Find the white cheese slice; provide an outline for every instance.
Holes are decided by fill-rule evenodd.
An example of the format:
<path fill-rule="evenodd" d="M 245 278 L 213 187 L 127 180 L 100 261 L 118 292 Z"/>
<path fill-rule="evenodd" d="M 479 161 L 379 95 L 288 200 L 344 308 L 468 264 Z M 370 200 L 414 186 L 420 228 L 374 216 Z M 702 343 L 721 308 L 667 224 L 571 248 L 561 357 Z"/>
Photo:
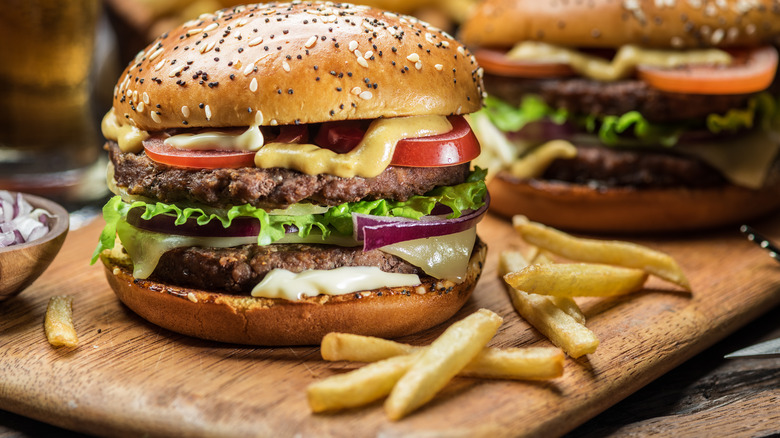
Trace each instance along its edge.
<path fill-rule="evenodd" d="M 328 270 L 310 270 L 299 273 L 295 273 L 282 269 L 271 270 L 258 285 L 253 288 L 251 295 L 255 297 L 280 298 L 294 301 L 304 297 L 316 296 L 320 294 L 333 295 L 342 295 L 359 291 L 371 290 L 386 287 L 418 286 L 421 282 L 418 275 L 413 274 L 390 273 L 382 271 L 377 267 L 364 267 L 344 267 Z"/>
<path fill-rule="evenodd" d="M 761 129 L 755 129 L 728 142 L 705 142 L 689 144 L 688 143 L 676 149 L 681 152 L 697 157 L 722 172 L 727 179 L 734 184 L 752 189 L 758 189 L 762 187 L 767 176 L 780 149 L 780 142 L 768 131 Z"/>

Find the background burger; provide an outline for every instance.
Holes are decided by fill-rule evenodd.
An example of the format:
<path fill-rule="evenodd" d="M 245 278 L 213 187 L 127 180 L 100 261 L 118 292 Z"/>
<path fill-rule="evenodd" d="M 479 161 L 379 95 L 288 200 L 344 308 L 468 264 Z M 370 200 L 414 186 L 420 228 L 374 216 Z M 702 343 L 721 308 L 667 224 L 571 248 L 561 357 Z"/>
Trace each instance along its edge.
<path fill-rule="evenodd" d="M 481 79 L 474 58 L 452 37 L 413 18 L 360 6 L 303 2 L 294 4 L 247 5 L 202 16 L 157 38 L 128 65 L 115 88 L 113 109 L 104 117 L 103 128 L 110 157 L 109 184 L 116 195 L 104 208 L 105 227 L 94 257 L 102 258 L 110 285 L 121 300 L 143 318 L 171 330 L 198 337 L 236 343 L 280 345 L 317 343 L 330 330 L 389 337 L 409 334 L 444 322 L 466 302 L 480 274 L 486 250 L 474 228 L 488 207 L 483 171 L 471 171 L 469 162 L 479 154 L 479 144 L 461 115 L 481 108 Z"/>
<path fill-rule="evenodd" d="M 462 29 L 462 37 L 486 72 L 487 108 L 473 119 L 484 146 L 506 167 L 489 184 L 494 211 L 507 215 L 520 213 L 556 227 L 595 232 L 638 232 L 684 230 L 719 226 L 753 218 L 780 207 L 780 177 L 776 163 L 778 147 L 777 50 L 770 45 L 780 33 L 780 9 L 776 1 L 694 1 L 610 0 L 542 2 L 523 0 L 486 0 Z M 537 148 L 550 140 L 567 140 L 558 142 Z"/>

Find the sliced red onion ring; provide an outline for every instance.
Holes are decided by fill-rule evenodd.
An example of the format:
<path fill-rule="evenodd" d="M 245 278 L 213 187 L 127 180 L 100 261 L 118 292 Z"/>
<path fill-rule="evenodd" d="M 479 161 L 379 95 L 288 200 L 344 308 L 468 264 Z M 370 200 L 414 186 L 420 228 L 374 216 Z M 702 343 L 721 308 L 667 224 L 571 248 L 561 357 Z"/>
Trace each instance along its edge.
<path fill-rule="evenodd" d="M 50 214 L 42 209 L 34 209 L 33 206 L 26 201 L 21 194 L 17 194 L 16 199 L 10 192 L 4 191 L 0 191 L 0 248 L 17 244 L 21 244 L 38 239 L 46 235 L 49 231 L 48 223 Z"/>
<path fill-rule="evenodd" d="M 467 213 L 457 218 L 451 219 L 441 216 L 428 216 L 418 220 L 405 218 L 385 217 L 360 214 L 353 214 L 353 238 L 364 243 L 363 251 L 368 251 L 392 244 L 406 241 L 452 234 L 464 231 L 474 227 L 483 217 L 487 210 L 490 200 L 488 195 L 486 195 L 485 203 L 481 208 Z"/>

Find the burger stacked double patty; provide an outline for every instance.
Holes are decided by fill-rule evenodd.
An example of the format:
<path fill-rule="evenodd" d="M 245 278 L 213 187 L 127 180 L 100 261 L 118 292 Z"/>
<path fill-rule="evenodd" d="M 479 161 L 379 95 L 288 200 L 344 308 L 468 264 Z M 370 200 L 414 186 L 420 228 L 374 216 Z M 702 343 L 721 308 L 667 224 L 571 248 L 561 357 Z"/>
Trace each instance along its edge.
<path fill-rule="evenodd" d="M 465 304 L 480 277 L 487 246 L 476 236 L 476 225 L 488 208 L 484 172 L 469 165 L 479 154 L 479 144 L 463 116 L 482 108 L 482 74 L 469 50 L 448 34 L 415 18 L 362 6 L 325 2 L 248 4 L 205 14 L 158 37 L 129 63 L 115 87 L 113 107 L 102 122 L 110 158 L 109 183 L 116 195 L 103 207 L 106 224 L 93 259 L 102 259 L 109 283 L 123 303 L 151 322 L 180 333 L 220 341 L 264 345 L 317 344 L 326 333 L 336 331 L 394 338 L 427 329 L 450 318 Z"/>
<path fill-rule="evenodd" d="M 720 226 L 757 217 L 780 207 L 780 166 L 777 162 L 777 122 L 779 115 L 776 42 L 780 32 L 780 12 L 775 1 L 758 0 L 749 4 L 732 1 L 673 2 L 668 4 L 643 0 L 627 2 L 599 1 L 538 3 L 532 0 L 484 0 L 461 29 L 461 36 L 486 69 L 487 110 L 475 118 L 505 131 L 508 141 L 496 141 L 496 160 L 506 160 L 513 152 L 521 160 L 549 140 L 564 140 L 574 145 L 543 169 L 509 164 L 490 182 L 494 211 L 503 215 L 524 214 L 537 221 L 572 230 L 604 232 L 676 231 Z M 495 129 L 486 129 L 483 147 L 497 137 Z"/>

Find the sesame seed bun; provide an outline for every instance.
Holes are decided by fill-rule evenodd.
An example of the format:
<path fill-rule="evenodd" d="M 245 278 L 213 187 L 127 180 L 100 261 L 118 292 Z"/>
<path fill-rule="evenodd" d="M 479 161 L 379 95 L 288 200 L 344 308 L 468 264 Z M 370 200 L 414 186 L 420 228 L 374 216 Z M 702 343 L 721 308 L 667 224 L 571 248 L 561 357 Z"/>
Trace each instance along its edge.
<path fill-rule="evenodd" d="M 447 320 L 461 308 L 470 296 L 481 274 L 486 254 L 486 245 L 479 241 L 472 254 L 464 281 L 457 284 L 450 283 L 423 276 L 421 286 L 409 287 L 383 288 L 331 297 L 322 295 L 294 302 L 281 299 L 258 298 L 198 290 L 147 280 L 135 280 L 126 260 L 107 251 L 100 255 L 109 284 L 122 302 L 144 319 L 169 330 L 194 337 L 223 342 L 254 345 L 318 345 L 325 334 L 335 331 L 390 338 L 398 337 L 430 328 Z"/>
<path fill-rule="evenodd" d="M 487 0 L 482 2 L 462 28 L 461 39 L 470 46 L 497 47 L 509 47 L 520 41 L 539 41 L 557 45 L 576 47 L 613 48 L 626 44 L 663 48 L 733 47 L 758 45 L 770 42 L 780 31 L 780 4 L 771 0 L 744 1 L 684 0 L 622 0 L 554 1 L 542 2 L 530 0 Z"/>
<path fill-rule="evenodd" d="M 480 109 L 482 95 L 481 74 L 473 57 L 462 45 L 444 32 L 414 18 L 359 6 L 341 4 L 301 3 L 293 5 L 272 3 L 265 5 L 248 5 L 201 16 L 157 38 L 130 63 L 121 76 L 114 93 L 114 108 L 118 116 L 127 118 L 141 130 L 156 131 L 170 128 L 247 126 L 260 121 L 263 126 L 400 116 L 465 114 Z"/>

